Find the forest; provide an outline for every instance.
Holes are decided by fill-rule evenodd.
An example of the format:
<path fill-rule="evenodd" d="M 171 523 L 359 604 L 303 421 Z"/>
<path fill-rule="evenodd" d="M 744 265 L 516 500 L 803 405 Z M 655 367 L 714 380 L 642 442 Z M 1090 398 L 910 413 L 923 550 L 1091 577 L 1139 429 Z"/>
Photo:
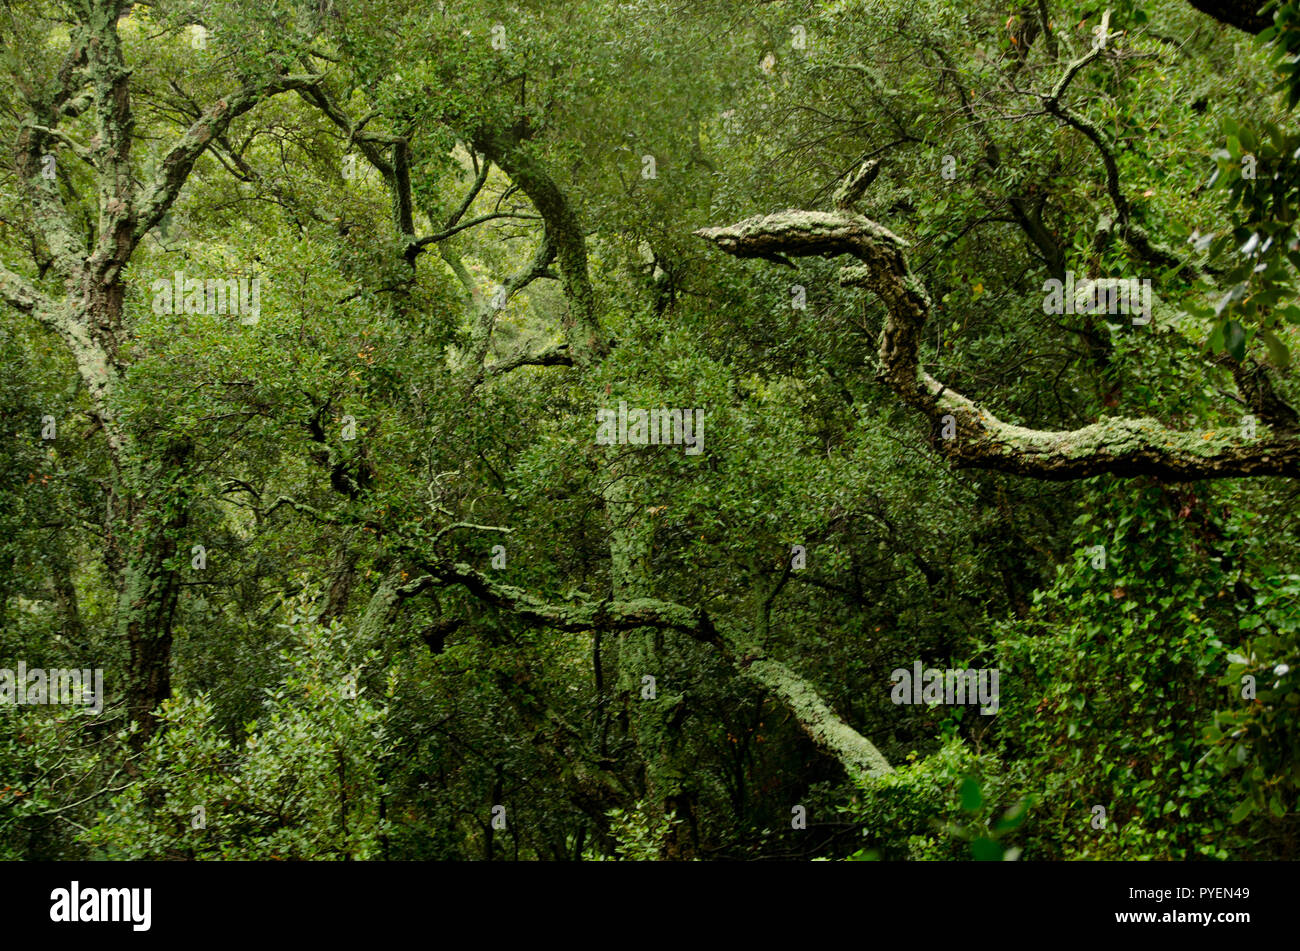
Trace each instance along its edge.
<path fill-rule="evenodd" d="M 873 861 L 1300 860 L 1300 116 L 1300 2 L 1227 0 L 0 0 L 0 860 Z"/>

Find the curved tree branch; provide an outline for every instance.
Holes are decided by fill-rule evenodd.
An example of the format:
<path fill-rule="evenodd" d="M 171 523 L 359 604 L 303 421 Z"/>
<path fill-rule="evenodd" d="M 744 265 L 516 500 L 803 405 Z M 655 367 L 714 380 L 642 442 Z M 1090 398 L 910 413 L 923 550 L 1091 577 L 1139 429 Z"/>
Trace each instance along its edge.
<path fill-rule="evenodd" d="M 931 306 L 926 290 L 909 269 L 905 257 L 906 242 L 877 223 L 854 213 L 791 210 L 750 218 L 732 226 L 701 229 L 695 233 L 736 257 L 850 255 L 862 263 L 841 269 L 841 283 L 873 290 L 888 312 L 880 338 L 880 379 L 908 405 L 924 414 L 938 430 L 947 422 L 955 424 L 955 438 L 935 440 L 943 453 L 958 467 L 989 469 L 1056 481 L 1110 473 L 1122 476 L 1150 475 L 1175 480 L 1275 475 L 1300 476 L 1300 437 L 1276 428 L 1250 439 L 1236 431 L 1185 432 L 1169 429 L 1153 418 L 1111 418 L 1076 430 L 1058 431 L 1031 429 L 1007 423 L 923 371 L 919 364 L 919 343 Z"/>
<path fill-rule="evenodd" d="M 419 560 L 426 575 L 419 581 L 432 577 L 445 585 L 460 584 L 485 603 L 507 610 L 523 620 L 566 631 L 632 631 L 646 627 L 673 630 L 717 647 L 746 676 L 779 697 L 789 708 L 800 725 L 817 746 L 837 760 L 855 780 L 862 782 L 894 772 L 878 748 L 837 715 L 809 682 L 787 666 L 767 656 L 765 651 L 741 635 L 717 624 L 701 609 L 648 598 L 626 600 L 578 601 L 562 604 L 551 604 L 524 590 L 500 583 L 465 564 Z"/>

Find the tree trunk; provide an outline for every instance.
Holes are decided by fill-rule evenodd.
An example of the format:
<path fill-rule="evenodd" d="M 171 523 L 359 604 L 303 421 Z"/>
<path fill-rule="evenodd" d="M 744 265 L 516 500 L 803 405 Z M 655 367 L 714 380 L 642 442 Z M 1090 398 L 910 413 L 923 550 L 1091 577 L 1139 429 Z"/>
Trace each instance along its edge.
<path fill-rule="evenodd" d="M 128 553 L 119 586 L 118 624 L 129 650 L 129 667 L 126 687 L 128 715 L 140 728 L 134 735 L 137 744 L 142 744 L 154 733 L 154 711 L 170 694 L 170 665 L 174 618 L 179 599 L 182 571 L 194 570 L 183 533 L 188 521 L 189 498 L 183 472 L 194 447 L 187 439 L 171 439 L 157 450 L 154 461 L 142 460 L 135 471 L 152 475 L 147 484 L 123 486 L 125 498 L 117 499 L 126 511 L 124 526 L 128 539 Z"/>

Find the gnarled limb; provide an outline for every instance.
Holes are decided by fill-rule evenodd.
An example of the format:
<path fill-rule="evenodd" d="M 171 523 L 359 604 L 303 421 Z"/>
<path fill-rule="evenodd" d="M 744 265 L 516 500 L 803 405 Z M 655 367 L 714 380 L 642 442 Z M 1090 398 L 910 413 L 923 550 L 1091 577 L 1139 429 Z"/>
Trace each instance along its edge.
<path fill-rule="evenodd" d="M 876 746 L 842 720 L 804 678 L 778 661 L 765 657 L 758 657 L 742 667 L 742 672 L 780 698 L 789 708 L 802 728 L 818 747 L 835 757 L 854 779 L 861 780 L 879 777 L 891 773 L 893 769 Z"/>
<path fill-rule="evenodd" d="M 482 381 L 487 372 L 486 363 L 491 344 L 492 333 L 499 313 L 509 301 L 536 280 L 552 277 L 550 267 L 557 254 L 557 247 L 551 239 L 549 230 L 545 230 L 542 239 L 530 263 L 508 278 L 500 285 L 499 291 L 490 298 L 474 300 L 474 320 L 468 366 L 471 374 L 471 389 Z M 467 286 L 472 298 L 475 292 L 472 283 Z"/>
<path fill-rule="evenodd" d="M 568 352 L 568 343 L 561 343 L 535 351 L 518 351 L 485 368 L 484 373 L 490 378 L 502 376 L 524 366 L 573 366 L 573 358 Z"/>
<path fill-rule="evenodd" d="M 924 413 L 938 429 L 951 417 L 956 437 L 935 442 L 956 466 L 996 470 L 1044 479 L 1065 480 L 1107 473 L 1124 476 L 1149 475 L 1175 480 L 1273 475 L 1300 476 L 1300 438 L 1279 428 L 1250 439 L 1236 431 L 1187 432 L 1169 429 L 1153 418 L 1113 418 L 1070 431 L 1037 430 L 1007 423 L 921 370 L 918 345 L 932 305 L 924 288 L 908 268 L 904 252 L 907 243 L 877 223 L 854 213 L 789 210 L 765 216 L 756 216 L 727 227 L 701 229 L 695 233 L 736 257 L 850 255 L 862 263 L 841 269 L 841 283 L 871 289 L 885 305 L 886 316 L 880 342 L 880 378 L 908 405 Z"/>
<path fill-rule="evenodd" d="M 480 600 L 506 610 L 526 621 L 568 631 L 632 631 L 642 628 L 673 630 L 717 647 L 743 674 L 780 698 L 794 715 L 798 723 L 819 748 L 835 758 L 855 780 L 864 781 L 890 773 L 892 768 L 876 746 L 840 718 L 806 679 L 727 626 L 717 624 L 701 609 L 651 598 L 550 603 L 521 588 L 503 584 L 466 564 L 422 561 L 421 567 L 427 574 L 416 580 L 423 585 L 433 578 L 442 585 L 461 584 Z"/>
<path fill-rule="evenodd" d="M 133 219 L 132 240 L 126 254 L 158 223 L 177 198 L 198 159 L 209 146 L 226 132 L 233 120 L 269 98 L 286 91 L 308 92 L 316 87 L 322 77 L 318 75 L 302 74 L 298 75 L 277 75 L 265 80 L 245 84 L 207 108 L 202 117 L 195 121 L 162 159 L 157 176 L 144 191 Z"/>
<path fill-rule="evenodd" d="M 605 354 L 610 346 L 598 319 L 596 291 L 589 274 L 585 234 L 572 203 L 544 166 L 533 153 L 527 140 L 515 133 L 480 126 L 470 137 L 475 148 L 494 162 L 528 197 L 544 220 L 548 239 L 554 246 L 564 294 L 571 310 L 563 322 L 570 353 L 575 361 L 582 363 Z"/>

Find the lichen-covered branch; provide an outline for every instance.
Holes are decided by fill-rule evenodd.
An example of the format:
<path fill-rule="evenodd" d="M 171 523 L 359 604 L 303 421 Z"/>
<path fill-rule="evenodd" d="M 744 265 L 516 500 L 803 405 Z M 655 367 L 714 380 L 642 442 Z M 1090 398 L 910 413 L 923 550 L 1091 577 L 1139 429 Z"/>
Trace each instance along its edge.
<path fill-rule="evenodd" d="M 598 358 L 608 350 L 608 344 L 599 322 L 596 291 L 589 275 L 585 233 L 572 203 L 533 152 L 529 142 L 519 134 L 484 127 L 474 130 L 470 138 L 475 148 L 488 157 L 522 189 L 544 220 L 548 239 L 554 244 L 565 297 L 569 307 L 564 328 L 571 355 L 579 363 Z"/>
<path fill-rule="evenodd" d="M 784 665 L 769 658 L 757 658 L 742 669 L 746 675 L 771 691 L 787 705 L 803 729 L 818 746 L 835 757 L 856 780 L 878 777 L 891 773 L 893 769 L 875 745 L 845 723 L 825 702 L 806 680 Z"/>
<path fill-rule="evenodd" d="M 536 351 L 520 351 L 486 367 L 484 371 L 487 377 L 494 378 L 504 375 L 524 366 L 573 366 L 573 359 L 568 352 L 568 343 L 561 343 Z"/>
<path fill-rule="evenodd" d="M 542 624 L 561 630 L 579 632 L 595 630 L 616 631 L 650 627 L 674 630 L 711 644 L 719 637 L 708 615 L 698 609 L 648 598 L 641 599 L 593 601 L 577 600 L 560 604 L 549 603 L 524 589 L 502 583 L 464 563 L 425 562 L 420 565 L 426 573 L 444 584 L 460 584 L 481 601 L 506 610 L 525 621 Z"/>
<path fill-rule="evenodd" d="M 30 313 L 43 301 L 43 295 L 24 278 L 0 265 L 0 299 L 21 312 Z"/>
<path fill-rule="evenodd" d="M 428 574 L 416 580 L 423 586 L 431 578 L 442 584 L 461 584 L 480 600 L 507 611 L 526 621 L 568 631 L 633 631 L 643 627 L 673 630 L 717 647 L 748 678 L 769 690 L 785 703 L 809 737 L 824 751 L 836 758 L 855 779 L 864 780 L 893 771 L 877 747 L 841 719 L 806 679 L 724 625 L 716 623 L 701 609 L 650 598 L 550 603 L 518 587 L 503 584 L 463 563 L 425 563 L 420 566 Z"/>
<path fill-rule="evenodd" d="M 198 158 L 210 144 L 224 134 L 232 121 L 271 96 L 290 90 L 307 90 L 316 86 L 322 77 L 318 75 L 302 74 L 298 75 L 279 75 L 255 82 L 246 83 L 237 90 L 208 107 L 201 118 L 195 121 L 162 159 L 157 175 L 141 196 L 134 222 L 134 242 L 138 243 L 161 219 L 174 202 Z"/>
<path fill-rule="evenodd" d="M 1071 479 L 1109 473 L 1124 476 L 1149 475 L 1176 480 L 1300 474 L 1300 437 L 1281 428 L 1264 428 L 1253 438 L 1240 427 L 1210 431 L 1177 431 L 1151 418 L 1112 418 L 1075 430 L 1055 431 L 1027 428 L 1007 423 L 922 371 L 919 362 L 920 336 L 931 310 L 925 288 L 908 269 L 904 252 L 907 243 L 878 224 L 854 213 L 788 210 L 723 227 L 703 229 L 695 233 L 736 257 L 850 255 L 862 263 L 842 268 L 841 282 L 873 291 L 885 305 L 886 317 L 880 340 L 880 377 L 906 404 L 924 413 L 939 433 L 948 422 L 952 438 L 937 438 L 934 444 L 957 466 L 997 470 L 1044 479 Z"/>

